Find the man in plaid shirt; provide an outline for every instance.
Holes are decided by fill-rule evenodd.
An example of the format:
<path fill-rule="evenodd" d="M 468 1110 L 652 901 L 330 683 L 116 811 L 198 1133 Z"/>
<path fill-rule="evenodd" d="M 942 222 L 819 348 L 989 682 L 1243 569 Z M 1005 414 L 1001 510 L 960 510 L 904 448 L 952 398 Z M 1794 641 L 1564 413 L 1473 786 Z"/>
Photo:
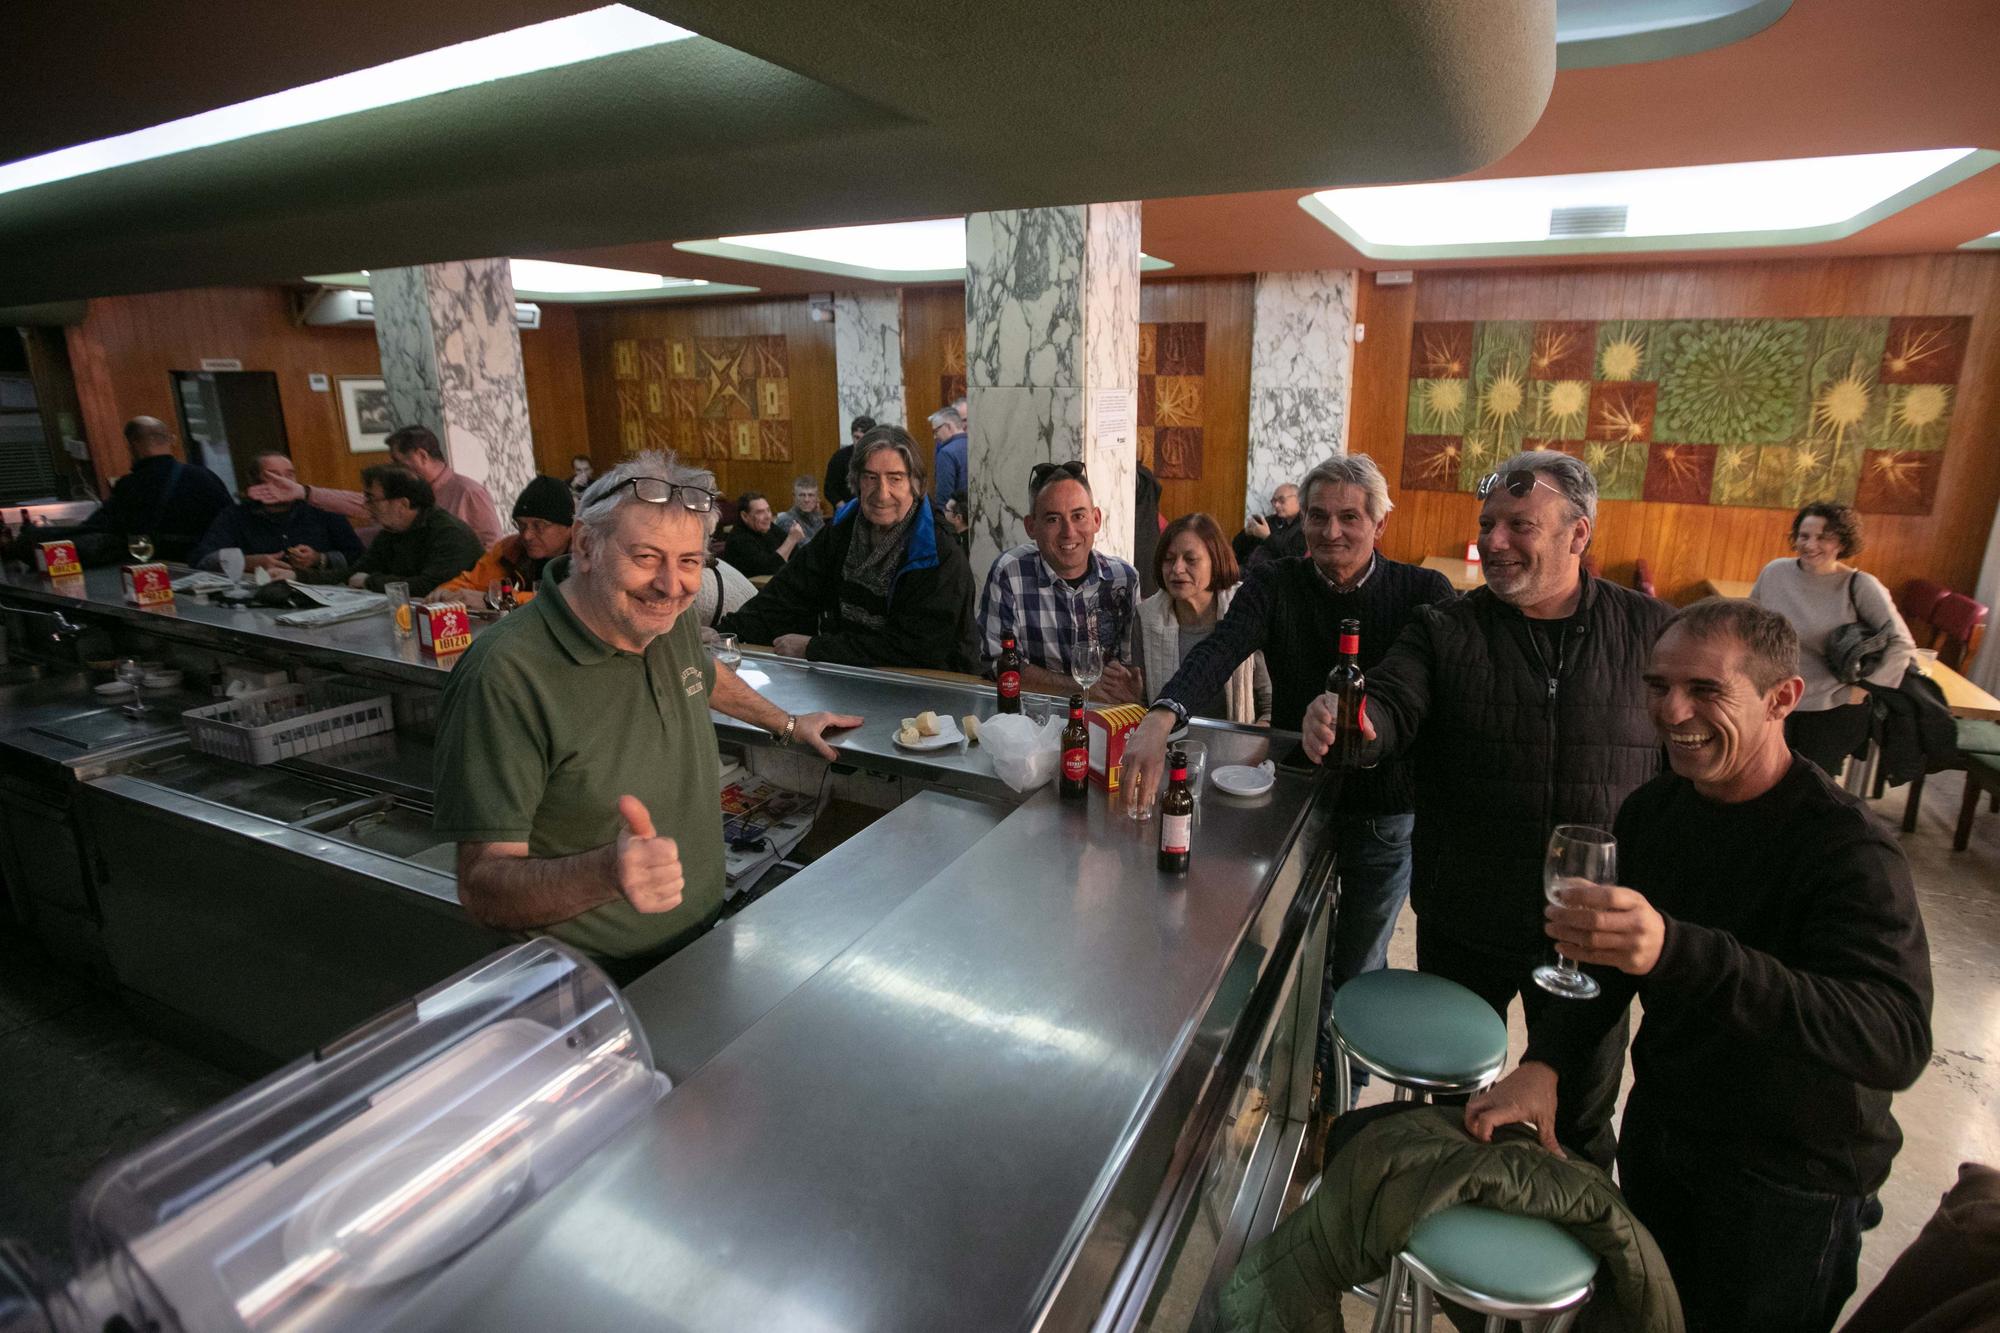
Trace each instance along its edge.
<path fill-rule="evenodd" d="M 1088 636 L 1102 648 L 1105 675 L 1090 692 L 1091 699 L 1112 703 L 1140 703 L 1141 679 L 1130 659 L 1140 576 L 1130 563 L 1093 551 L 1102 520 L 1081 462 L 1040 464 L 1030 474 L 1030 513 L 1023 523 L 1032 541 L 1007 551 L 996 560 L 986 579 L 979 608 L 983 651 L 989 667 L 1000 652 L 1002 635 L 1014 634 L 1023 662 L 1022 685 L 1025 690 L 1063 695 L 1080 692 L 1072 671 L 1074 648 Z"/>

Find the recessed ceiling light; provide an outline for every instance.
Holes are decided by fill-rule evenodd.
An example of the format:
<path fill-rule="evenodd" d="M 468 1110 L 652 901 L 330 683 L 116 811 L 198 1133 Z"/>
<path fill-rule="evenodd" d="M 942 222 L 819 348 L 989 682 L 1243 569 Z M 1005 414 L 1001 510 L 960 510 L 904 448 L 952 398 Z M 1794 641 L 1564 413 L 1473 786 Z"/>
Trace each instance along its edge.
<path fill-rule="evenodd" d="M 1976 238 L 1962 244 L 1959 249 L 2000 249 L 2000 231 L 1995 231 L 1984 236 Z"/>
<path fill-rule="evenodd" d="M 0 193 L 20 190 L 161 157 L 401 103 L 457 89 L 688 38 L 695 34 L 620 3 L 449 46 L 118 136 L 79 145 L 0 166 Z"/>
<path fill-rule="evenodd" d="M 515 258 L 508 261 L 517 297 L 540 300 L 575 301 L 635 300 L 651 297 L 734 294 L 757 291 L 755 287 L 633 271 L 544 260 Z M 324 286 L 369 287 L 371 271 L 362 271 L 308 276 L 305 281 Z"/>
<path fill-rule="evenodd" d="M 1303 208 L 1371 258 L 1409 259 L 1796 244 L 1839 239 L 2000 161 L 2000 153 L 1962 148 L 1494 180 L 1466 180 L 1321 191 L 1300 201 Z M 1551 218 L 1559 209 L 1625 209 L 1622 234 L 1551 237 Z"/>
<path fill-rule="evenodd" d="M 964 278 L 966 259 L 964 217 L 732 236 L 715 240 L 679 242 L 674 248 L 692 253 L 881 282 L 953 281 Z M 1142 272 L 1171 268 L 1171 263 L 1141 254 Z"/>

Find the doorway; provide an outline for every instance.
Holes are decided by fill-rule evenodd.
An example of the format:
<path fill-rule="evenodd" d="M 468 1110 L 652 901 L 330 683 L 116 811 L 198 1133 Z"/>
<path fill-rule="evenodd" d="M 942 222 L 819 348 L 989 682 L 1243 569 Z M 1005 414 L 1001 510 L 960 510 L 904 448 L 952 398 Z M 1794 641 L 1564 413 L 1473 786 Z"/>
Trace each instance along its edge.
<path fill-rule="evenodd" d="M 269 452 L 290 454 L 276 373 L 257 371 L 172 372 L 174 396 L 190 460 L 201 463 L 217 475 L 236 498 L 256 480 L 254 462 L 259 455 Z"/>

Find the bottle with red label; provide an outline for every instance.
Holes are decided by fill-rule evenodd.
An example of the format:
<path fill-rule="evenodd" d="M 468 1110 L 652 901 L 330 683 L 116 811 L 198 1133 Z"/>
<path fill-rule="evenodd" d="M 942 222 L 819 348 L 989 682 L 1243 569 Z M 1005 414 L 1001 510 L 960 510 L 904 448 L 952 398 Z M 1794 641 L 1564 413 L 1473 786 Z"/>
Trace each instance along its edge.
<path fill-rule="evenodd" d="M 1015 638 L 1012 634 L 1002 637 L 1002 650 L 996 664 L 997 698 L 997 712 L 1004 714 L 1018 714 L 1022 713 L 1021 692 L 1021 659 Z"/>
<path fill-rule="evenodd" d="M 518 603 L 515 584 L 511 581 L 502 581 L 499 586 L 497 600 L 497 609 L 502 613 L 510 612 L 517 607 Z"/>
<path fill-rule="evenodd" d="M 1335 736 L 1325 761 L 1329 766 L 1341 768 L 1359 768 L 1364 741 L 1361 724 L 1365 717 L 1365 676 L 1359 664 L 1359 620 L 1343 619 L 1340 625 L 1339 642 L 1340 661 L 1328 674 L 1325 691 L 1333 697 Z"/>
<path fill-rule="evenodd" d="M 1170 781 L 1161 801 L 1158 867 L 1163 872 L 1175 874 L 1186 873 L 1190 864 L 1194 801 L 1188 782 L 1186 754 L 1177 746 L 1169 752 L 1167 759 Z"/>
<path fill-rule="evenodd" d="M 1067 800 L 1082 800 L 1086 798 L 1089 786 L 1089 734 L 1084 718 L 1084 696 L 1074 693 L 1070 698 L 1068 723 L 1061 736 L 1061 773 L 1059 790 L 1061 798 Z"/>

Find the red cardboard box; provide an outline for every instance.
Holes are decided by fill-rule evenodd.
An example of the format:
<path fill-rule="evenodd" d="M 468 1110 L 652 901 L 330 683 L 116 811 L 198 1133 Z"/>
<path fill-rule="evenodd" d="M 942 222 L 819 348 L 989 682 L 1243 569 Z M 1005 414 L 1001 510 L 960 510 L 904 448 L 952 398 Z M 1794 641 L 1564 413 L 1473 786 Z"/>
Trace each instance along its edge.
<path fill-rule="evenodd" d="M 1119 790 L 1123 753 L 1130 733 L 1143 719 L 1147 710 L 1139 705 L 1127 704 L 1087 711 L 1085 719 L 1089 737 L 1090 777 L 1095 784 L 1107 792 Z"/>
<path fill-rule="evenodd" d="M 463 602 L 423 602 L 416 611 L 421 651 L 433 657 L 445 657 L 461 652 L 470 646 L 472 638 L 466 606 Z"/>
<path fill-rule="evenodd" d="M 174 598 L 169 571 L 164 563 L 129 564 L 122 567 L 125 600 L 140 605 L 154 605 L 171 604 Z"/>
<path fill-rule="evenodd" d="M 57 578 L 81 574 L 83 570 L 75 542 L 60 540 L 40 543 L 36 555 L 38 571 L 52 578 Z"/>

